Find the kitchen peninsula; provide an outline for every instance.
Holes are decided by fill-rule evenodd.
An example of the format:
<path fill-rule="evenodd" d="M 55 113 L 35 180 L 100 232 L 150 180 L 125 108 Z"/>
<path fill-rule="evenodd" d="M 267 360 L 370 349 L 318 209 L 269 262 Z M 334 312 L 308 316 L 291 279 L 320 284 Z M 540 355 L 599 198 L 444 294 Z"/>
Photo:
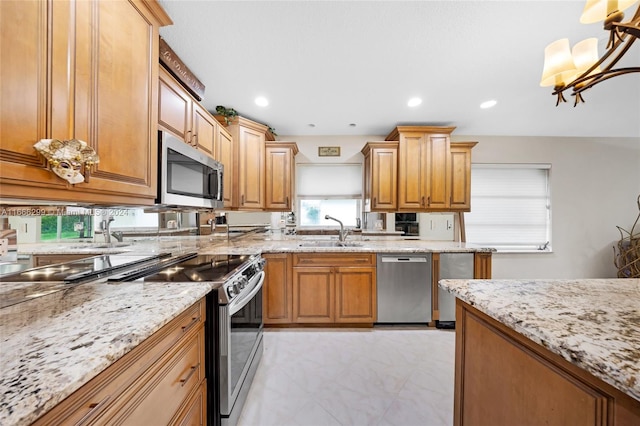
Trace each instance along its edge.
<path fill-rule="evenodd" d="M 456 296 L 456 368 L 454 424 L 557 424 L 628 425 L 640 423 L 640 279 L 578 279 L 574 280 L 442 280 L 439 285 Z"/>

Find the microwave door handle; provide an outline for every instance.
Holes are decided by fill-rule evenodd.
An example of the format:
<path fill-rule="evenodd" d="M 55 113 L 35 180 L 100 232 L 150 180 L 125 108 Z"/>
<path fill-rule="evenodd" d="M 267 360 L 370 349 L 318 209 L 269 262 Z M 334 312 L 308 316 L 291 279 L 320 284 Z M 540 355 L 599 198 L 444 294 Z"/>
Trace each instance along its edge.
<path fill-rule="evenodd" d="M 209 173 L 208 176 L 208 182 L 207 195 L 210 196 L 215 196 L 214 191 L 217 191 L 216 184 L 216 176 L 215 169 L 214 171 Z"/>
<path fill-rule="evenodd" d="M 223 172 L 222 170 L 218 170 L 217 169 L 216 174 L 218 176 L 217 183 L 217 200 L 222 201 L 223 193 Z"/>

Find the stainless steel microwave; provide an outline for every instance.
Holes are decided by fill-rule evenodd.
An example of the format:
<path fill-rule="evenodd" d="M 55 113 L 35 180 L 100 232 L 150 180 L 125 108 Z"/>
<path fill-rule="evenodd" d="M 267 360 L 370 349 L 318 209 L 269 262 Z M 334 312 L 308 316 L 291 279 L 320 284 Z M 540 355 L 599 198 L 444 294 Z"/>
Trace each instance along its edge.
<path fill-rule="evenodd" d="M 223 165 L 210 157 L 167 132 L 159 132 L 159 163 L 158 196 L 155 204 L 174 207 L 190 207 L 204 209 L 218 209 L 223 208 Z"/>

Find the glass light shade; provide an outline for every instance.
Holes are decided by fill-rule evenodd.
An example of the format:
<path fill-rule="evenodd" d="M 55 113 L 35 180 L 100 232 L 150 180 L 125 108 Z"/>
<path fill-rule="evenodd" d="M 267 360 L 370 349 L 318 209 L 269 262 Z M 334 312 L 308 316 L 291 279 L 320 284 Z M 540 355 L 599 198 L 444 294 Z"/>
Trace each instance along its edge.
<path fill-rule="evenodd" d="M 582 74 L 585 72 L 600 59 L 598 55 L 598 38 L 589 38 L 584 40 L 583 40 L 575 45 L 572 50 L 573 61 L 577 69 L 578 75 Z M 597 67 L 589 74 L 594 74 L 601 71 L 599 67 Z"/>
<path fill-rule="evenodd" d="M 577 72 L 569 47 L 569 41 L 565 38 L 556 41 L 548 45 L 545 49 L 544 65 L 542 78 L 540 84 L 542 86 L 561 86 L 572 80 L 576 76 Z"/>
<path fill-rule="evenodd" d="M 639 0 L 587 0 L 586 4 L 580 19 L 580 23 L 587 24 L 604 21 L 608 14 L 617 10 L 621 12 L 628 8 Z"/>

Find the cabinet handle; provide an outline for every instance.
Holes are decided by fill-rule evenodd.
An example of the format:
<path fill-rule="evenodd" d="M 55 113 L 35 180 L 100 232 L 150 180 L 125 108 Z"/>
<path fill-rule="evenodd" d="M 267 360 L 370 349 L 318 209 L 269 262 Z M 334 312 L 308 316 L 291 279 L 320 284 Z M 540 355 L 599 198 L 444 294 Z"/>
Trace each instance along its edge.
<path fill-rule="evenodd" d="M 197 133 L 194 133 L 193 138 L 192 137 L 193 143 L 191 143 L 195 146 L 199 145 L 198 144 L 198 137 Z"/>
<path fill-rule="evenodd" d="M 84 424 L 92 415 L 94 413 L 107 403 L 106 402 L 111 399 L 111 395 L 107 395 L 107 396 L 103 398 L 100 402 L 96 403 L 92 403 L 88 405 L 90 409 L 76 424 Z"/>
<path fill-rule="evenodd" d="M 289 203 L 289 198 L 290 197 L 286 196 L 286 206 L 287 206 L 291 205 Z"/>
<path fill-rule="evenodd" d="M 375 196 L 373 199 L 373 207 L 376 207 L 377 205 L 377 199 Z"/>
<path fill-rule="evenodd" d="M 185 142 L 191 145 L 192 144 L 191 141 L 192 137 L 191 136 L 192 131 L 190 130 L 188 130 L 185 135 Z"/>
<path fill-rule="evenodd" d="M 200 317 L 195 317 L 193 318 L 192 318 L 191 322 L 185 326 L 182 327 L 182 332 L 185 333 L 200 321 Z"/>
<path fill-rule="evenodd" d="M 244 205 L 245 196 L 243 194 L 241 197 L 241 205 Z"/>
<path fill-rule="evenodd" d="M 184 379 L 180 379 L 181 387 L 183 387 L 188 381 L 191 377 L 198 369 L 200 365 L 200 363 L 199 363 L 196 365 L 191 367 L 189 372 L 185 378 Z"/>
<path fill-rule="evenodd" d="M 430 196 L 429 195 L 427 199 L 427 203 L 430 207 L 431 202 L 430 201 Z"/>
<path fill-rule="evenodd" d="M 422 196 L 421 201 L 421 206 L 424 206 L 425 204 L 425 198 L 426 197 Z"/>

